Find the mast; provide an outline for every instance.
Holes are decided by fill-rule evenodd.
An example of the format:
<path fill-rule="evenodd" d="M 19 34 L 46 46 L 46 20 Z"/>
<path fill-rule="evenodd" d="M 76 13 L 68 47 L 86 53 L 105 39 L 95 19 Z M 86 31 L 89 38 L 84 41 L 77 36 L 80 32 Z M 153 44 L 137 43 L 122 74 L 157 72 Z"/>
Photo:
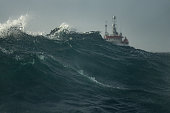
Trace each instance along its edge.
<path fill-rule="evenodd" d="M 107 29 L 107 20 L 105 23 L 105 36 L 109 35 L 108 34 Z"/>
<path fill-rule="evenodd" d="M 116 29 L 116 16 L 113 16 L 112 19 L 113 24 L 112 25 L 112 31 L 113 29 L 112 33 L 113 31 L 113 36 L 117 36 L 118 34 L 117 30 Z"/>

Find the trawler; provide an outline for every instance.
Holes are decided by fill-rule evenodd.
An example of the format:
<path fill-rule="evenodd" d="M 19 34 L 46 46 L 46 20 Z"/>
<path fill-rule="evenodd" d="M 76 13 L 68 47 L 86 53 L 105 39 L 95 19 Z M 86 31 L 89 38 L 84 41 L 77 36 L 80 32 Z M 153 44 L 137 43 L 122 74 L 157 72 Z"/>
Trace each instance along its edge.
<path fill-rule="evenodd" d="M 112 34 L 109 35 L 108 31 L 107 33 L 107 22 L 105 25 L 105 32 L 104 39 L 107 41 L 112 43 L 116 45 L 127 46 L 129 46 L 129 42 L 127 38 L 126 37 L 121 34 L 123 33 L 118 33 L 117 30 L 116 26 L 117 28 L 116 23 L 116 16 L 113 16 L 112 21 L 113 22 L 112 27 Z"/>

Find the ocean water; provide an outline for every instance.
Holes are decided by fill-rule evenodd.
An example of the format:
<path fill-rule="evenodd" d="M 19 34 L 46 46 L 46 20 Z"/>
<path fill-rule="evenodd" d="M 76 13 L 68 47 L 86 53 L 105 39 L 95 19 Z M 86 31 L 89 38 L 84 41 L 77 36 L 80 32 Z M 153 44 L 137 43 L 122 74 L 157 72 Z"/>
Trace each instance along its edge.
<path fill-rule="evenodd" d="M 170 53 L 153 53 L 131 47 L 117 46 L 103 40 L 99 32 L 95 32 L 81 33 L 70 31 L 66 29 L 57 28 L 51 31 L 51 33 L 45 36 L 28 34 L 16 28 L 11 28 L 1 33 L 0 44 L 0 113 L 170 113 Z"/>

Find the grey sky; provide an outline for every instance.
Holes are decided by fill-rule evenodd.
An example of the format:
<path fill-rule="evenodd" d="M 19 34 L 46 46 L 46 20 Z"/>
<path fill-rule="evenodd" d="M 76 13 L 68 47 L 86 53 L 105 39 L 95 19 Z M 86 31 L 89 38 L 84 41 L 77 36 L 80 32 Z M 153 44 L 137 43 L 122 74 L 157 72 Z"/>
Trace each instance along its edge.
<path fill-rule="evenodd" d="M 0 0 L 0 23 L 5 22 L 9 17 L 16 18 L 20 16 L 28 13 L 31 17 L 31 19 L 28 24 L 27 30 L 32 31 L 44 31 L 48 33 L 52 29 L 64 22 L 65 22 L 74 27 L 80 31 L 85 31 L 98 30 L 104 33 L 104 25 L 106 20 L 108 21 L 108 25 L 111 24 L 111 18 L 113 15 L 117 16 L 118 20 L 119 31 L 122 31 L 123 35 L 126 35 L 130 42 L 131 46 L 142 49 L 155 52 L 170 52 L 170 38 L 169 34 L 170 30 L 170 0 Z"/>

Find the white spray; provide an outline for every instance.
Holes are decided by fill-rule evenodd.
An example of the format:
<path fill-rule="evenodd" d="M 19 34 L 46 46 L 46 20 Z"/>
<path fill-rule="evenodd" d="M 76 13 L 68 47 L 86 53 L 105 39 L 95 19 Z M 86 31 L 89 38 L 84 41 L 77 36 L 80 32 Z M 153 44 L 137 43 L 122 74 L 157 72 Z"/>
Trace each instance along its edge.
<path fill-rule="evenodd" d="M 24 31 L 24 29 L 27 23 L 29 15 L 28 17 L 28 14 L 24 15 L 22 15 L 17 19 L 11 20 L 13 19 L 9 19 L 4 23 L 0 23 L 0 35 L 1 37 L 5 35 L 8 35 L 9 33 L 9 29 L 13 28 L 18 29 L 22 31 Z"/>

